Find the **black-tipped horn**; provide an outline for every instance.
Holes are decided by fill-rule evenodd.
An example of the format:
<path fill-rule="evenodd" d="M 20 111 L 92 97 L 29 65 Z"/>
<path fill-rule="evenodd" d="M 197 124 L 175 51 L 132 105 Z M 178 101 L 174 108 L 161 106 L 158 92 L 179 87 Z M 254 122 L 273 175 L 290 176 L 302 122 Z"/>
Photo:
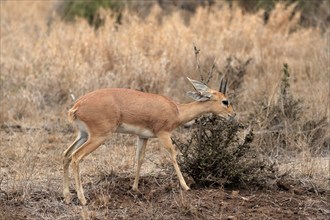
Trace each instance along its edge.
<path fill-rule="evenodd" d="M 219 92 L 222 92 L 223 79 L 221 79 L 219 90 Z"/>
<path fill-rule="evenodd" d="M 228 79 L 227 78 L 224 85 L 223 94 L 226 94 L 227 84 Z"/>
<path fill-rule="evenodd" d="M 228 81 L 226 78 L 224 83 L 224 79 L 221 79 L 219 91 L 220 92 L 224 94 L 226 94 L 227 85 L 227 81 Z"/>

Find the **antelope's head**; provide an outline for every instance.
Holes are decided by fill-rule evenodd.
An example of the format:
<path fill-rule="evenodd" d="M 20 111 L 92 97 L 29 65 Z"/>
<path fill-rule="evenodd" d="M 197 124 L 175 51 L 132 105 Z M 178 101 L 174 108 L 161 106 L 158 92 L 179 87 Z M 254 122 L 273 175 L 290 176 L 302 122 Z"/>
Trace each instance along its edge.
<path fill-rule="evenodd" d="M 227 81 L 221 80 L 220 85 L 219 91 L 210 89 L 210 88 L 203 83 L 189 78 L 188 79 L 193 86 L 195 90 L 196 91 L 191 91 L 187 93 L 188 96 L 197 101 L 205 103 L 209 111 L 210 112 L 224 118 L 228 119 L 232 119 L 234 118 L 236 114 L 233 109 L 233 108 L 226 95 L 227 85 Z"/>

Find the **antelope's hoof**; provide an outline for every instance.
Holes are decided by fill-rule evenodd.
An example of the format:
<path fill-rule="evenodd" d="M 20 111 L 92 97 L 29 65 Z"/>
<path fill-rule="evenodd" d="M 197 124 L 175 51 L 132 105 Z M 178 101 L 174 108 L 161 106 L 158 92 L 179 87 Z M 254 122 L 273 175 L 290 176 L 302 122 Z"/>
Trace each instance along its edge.
<path fill-rule="evenodd" d="M 64 195 L 64 200 L 66 204 L 69 204 L 70 203 L 72 199 L 72 195 L 69 193 L 68 193 Z"/>

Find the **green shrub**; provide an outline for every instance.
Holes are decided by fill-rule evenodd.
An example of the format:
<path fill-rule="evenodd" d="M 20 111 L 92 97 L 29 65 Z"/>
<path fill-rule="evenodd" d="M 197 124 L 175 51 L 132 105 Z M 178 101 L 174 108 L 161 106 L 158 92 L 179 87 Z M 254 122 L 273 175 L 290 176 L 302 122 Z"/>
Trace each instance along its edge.
<path fill-rule="evenodd" d="M 65 21 L 72 21 L 77 17 L 86 18 L 90 24 L 97 28 L 103 24 L 104 20 L 99 16 L 98 11 L 101 8 L 110 9 L 115 12 L 117 12 L 117 22 L 120 23 L 121 17 L 121 11 L 126 6 L 129 10 L 137 12 L 138 15 L 144 17 L 149 13 L 150 9 L 154 4 L 158 4 L 166 14 L 174 10 L 180 10 L 187 11 L 191 15 L 195 12 L 197 7 L 203 7 L 207 6 L 212 7 L 216 7 L 215 1 L 211 0 L 179 0 L 174 2 L 170 1 L 151 0 L 147 1 L 141 0 L 130 1 L 118 0 L 67 0 L 61 2 L 58 12 Z M 231 6 L 235 1 L 244 10 L 253 13 L 261 9 L 265 10 L 264 18 L 266 23 L 267 22 L 269 15 L 277 3 L 282 3 L 287 5 L 296 4 L 296 8 L 294 12 L 301 11 L 301 23 L 307 26 L 312 25 L 320 25 L 323 27 L 329 26 L 329 13 L 327 9 L 330 5 L 330 1 L 326 0 L 311 1 L 303 0 L 236 0 L 238 1 L 230 0 L 225 1 Z"/>
<path fill-rule="evenodd" d="M 270 175 L 276 171 L 264 158 L 257 153 L 252 145 L 254 134 L 251 127 L 233 120 L 227 120 L 215 115 L 198 117 L 193 126 L 191 135 L 187 140 L 183 141 L 173 137 L 173 141 L 182 154 L 179 160 L 182 171 L 192 177 L 198 186 L 206 187 L 213 186 L 217 187 L 222 186 L 265 186 Z M 251 59 L 244 62 L 231 55 L 227 60 L 227 63 L 223 71 L 217 72 L 225 77 L 230 77 L 234 82 L 228 84 L 232 87 L 238 88 L 240 85 L 246 72 L 246 67 Z M 200 50 L 194 45 L 196 64 L 196 68 L 200 75 L 201 81 L 207 84 L 213 76 L 216 67 L 214 63 L 211 68 L 202 68 L 199 59 Z"/>
<path fill-rule="evenodd" d="M 326 0 L 226 0 L 231 6 L 235 2 L 239 3 L 238 4 L 243 10 L 254 13 L 261 9 L 265 10 L 264 18 L 267 23 L 269 15 L 274 8 L 277 3 L 281 3 L 286 5 L 297 4 L 294 12 L 301 11 L 301 24 L 307 26 L 315 25 L 313 26 L 319 25 L 323 27 L 329 27 L 329 13 L 330 1 Z"/>
<path fill-rule="evenodd" d="M 270 174 L 275 171 L 252 147 L 252 142 L 254 138 L 253 131 L 246 126 L 238 122 L 225 120 L 218 116 L 203 116 L 196 121 L 191 137 L 182 142 L 177 139 L 173 140 L 175 144 L 180 150 L 182 154 L 179 161 L 182 171 L 192 177 L 198 186 L 207 187 L 212 186 L 216 187 L 223 186 L 231 187 L 244 186 L 265 186 Z"/>
<path fill-rule="evenodd" d="M 79 1 L 73 0 L 68 0 L 63 2 L 60 6 L 59 11 L 61 15 L 62 18 L 67 21 L 72 21 L 77 17 L 79 17 L 86 18 L 89 23 L 90 24 L 95 26 L 96 28 L 102 25 L 104 22 L 97 13 L 100 8 L 109 9 L 110 9 L 119 13 L 123 6 L 123 2 L 119 0 L 83 0 Z"/>

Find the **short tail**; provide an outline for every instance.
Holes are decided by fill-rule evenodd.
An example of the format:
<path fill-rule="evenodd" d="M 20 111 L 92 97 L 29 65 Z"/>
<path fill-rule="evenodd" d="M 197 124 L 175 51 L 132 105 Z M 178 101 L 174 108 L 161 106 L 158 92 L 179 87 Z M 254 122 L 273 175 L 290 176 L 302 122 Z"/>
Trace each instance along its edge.
<path fill-rule="evenodd" d="M 76 111 L 77 113 L 78 108 L 71 108 L 68 112 L 68 120 L 71 122 L 75 121 L 77 118 Z"/>

